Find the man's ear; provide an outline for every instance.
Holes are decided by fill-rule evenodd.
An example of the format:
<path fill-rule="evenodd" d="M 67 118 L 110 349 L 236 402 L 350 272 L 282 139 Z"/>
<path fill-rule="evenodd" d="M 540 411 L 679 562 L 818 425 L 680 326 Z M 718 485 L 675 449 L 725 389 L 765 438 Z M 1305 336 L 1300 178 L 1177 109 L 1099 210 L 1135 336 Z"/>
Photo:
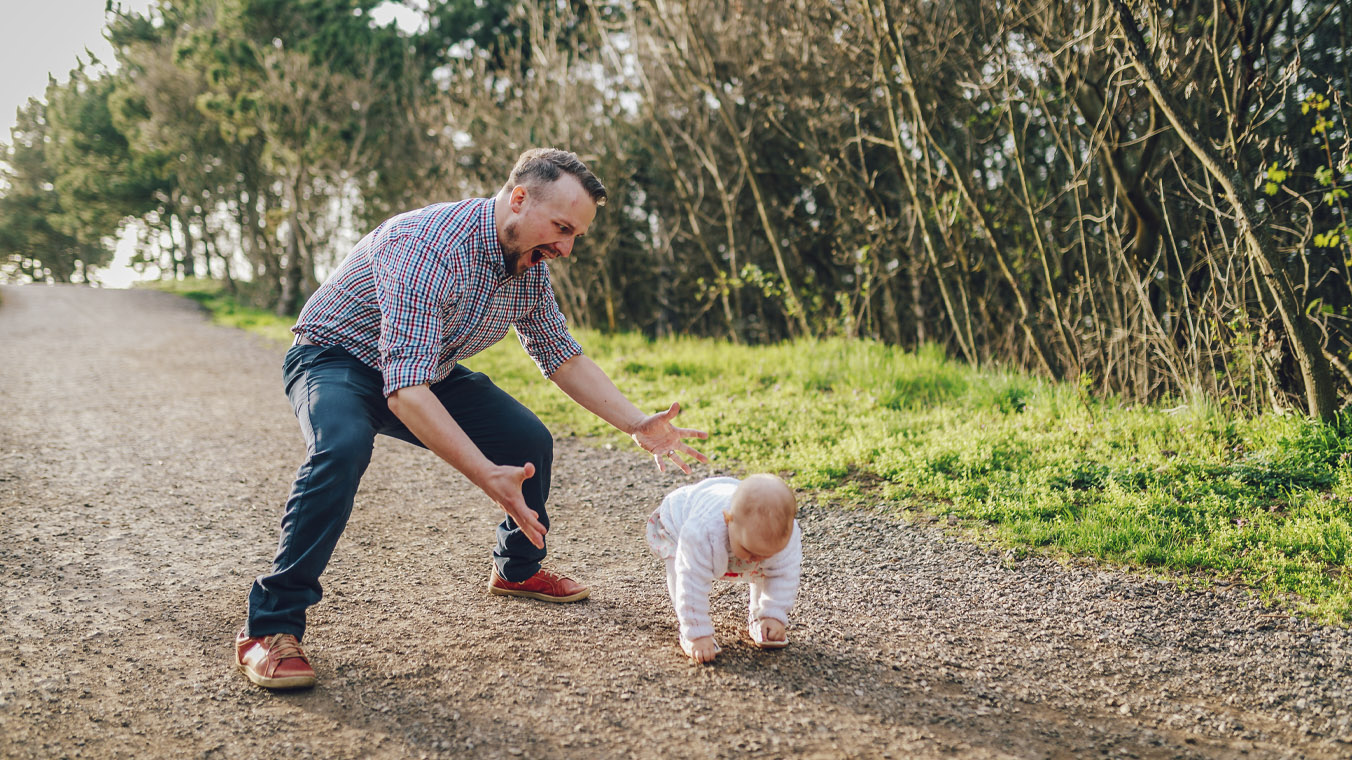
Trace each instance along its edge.
<path fill-rule="evenodd" d="M 527 190 L 525 186 L 517 185 L 512 190 L 509 196 L 511 210 L 515 213 L 519 213 L 527 195 Z"/>

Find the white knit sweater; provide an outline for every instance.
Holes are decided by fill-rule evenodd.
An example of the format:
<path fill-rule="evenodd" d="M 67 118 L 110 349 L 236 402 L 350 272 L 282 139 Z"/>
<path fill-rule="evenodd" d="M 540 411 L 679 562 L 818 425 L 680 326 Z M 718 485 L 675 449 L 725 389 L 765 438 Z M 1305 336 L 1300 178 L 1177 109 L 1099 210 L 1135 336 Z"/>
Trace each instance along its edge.
<path fill-rule="evenodd" d="M 788 613 L 796 598 L 801 568 L 801 531 L 796 519 L 791 538 L 785 549 L 758 563 L 745 562 L 732 555 L 724 513 L 740 480 L 729 477 L 717 477 L 679 488 L 667 495 L 648 521 L 647 539 L 654 553 L 666 560 L 674 559 L 673 603 L 678 617 L 681 635 L 688 640 L 713 635 L 714 629 L 709 614 L 709 598 L 714 580 L 720 579 L 750 583 L 749 623 L 761 618 L 775 619 L 787 625 Z"/>

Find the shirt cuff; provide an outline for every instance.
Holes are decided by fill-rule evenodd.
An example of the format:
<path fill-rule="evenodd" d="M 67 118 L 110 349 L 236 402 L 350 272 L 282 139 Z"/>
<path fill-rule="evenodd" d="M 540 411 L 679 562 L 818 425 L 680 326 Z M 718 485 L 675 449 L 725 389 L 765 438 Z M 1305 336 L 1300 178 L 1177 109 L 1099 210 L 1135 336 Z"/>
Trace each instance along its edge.
<path fill-rule="evenodd" d="M 575 356 L 583 353 L 582 347 L 573 338 L 569 337 L 550 347 L 549 351 L 533 357 L 544 377 L 548 378 L 556 372 L 563 363 Z"/>
<path fill-rule="evenodd" d="M 383 392 L 387 398 L 400 388 L 425 384 L 429 384 L 435 372 L 435 360 L 420 356 L 401 357 L 394 355 L 381 356 L 383 366 L 382 373 L 384 381 Z"/>

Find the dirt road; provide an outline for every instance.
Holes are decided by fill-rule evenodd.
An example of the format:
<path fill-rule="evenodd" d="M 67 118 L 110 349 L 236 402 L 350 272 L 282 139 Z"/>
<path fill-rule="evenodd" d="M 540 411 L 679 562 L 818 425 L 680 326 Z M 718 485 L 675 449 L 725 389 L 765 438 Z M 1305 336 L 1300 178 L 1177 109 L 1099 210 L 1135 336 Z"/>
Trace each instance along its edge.
<path fill-rule="evenodd" d="M 641 451 L 605 451 L 559 434 L 551 513 L 551 565 L 594 585 L 591 600 L 566 607 L 486 594 L 495 509 L 453 470 L 422 449 L 382 439 L 305 637 L 321 683 L 308 693 L 273 694 L 254 687 L 232 669 L 230 642 L 242 619 L 249 582 L 272 558 L 283 497 L 304 449 L 279 383 L 283 347 L 208 323 L 191 303 L 161 293 L 58 287 L 4 287 L 0 318 L 0 758 L 813 758 L 1346 757 L 1352 754 L 1352 637 L 1260 606 L 1242 592 L 1180 592 L 1167 584 L 1099 568 L 1012 559 L 945 535 L 943 528 L 804 501 L 805 573 L 788 650 L 759 653 L 741 635 L 746 587 L 716 593 L 712 610 L 724 650 L 714 667 L 693 666 L 679 654 L 659 565 L 642 544 L 643 520 L 666 491 L 690 478 L 658 474 Z"/>

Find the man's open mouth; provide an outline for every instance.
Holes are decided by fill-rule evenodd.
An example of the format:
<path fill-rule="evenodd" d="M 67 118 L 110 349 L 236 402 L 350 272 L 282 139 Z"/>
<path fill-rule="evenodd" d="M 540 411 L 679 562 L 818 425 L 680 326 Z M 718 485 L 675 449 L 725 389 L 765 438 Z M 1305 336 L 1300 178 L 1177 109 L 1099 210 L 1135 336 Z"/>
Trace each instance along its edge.
<path fill-rule="evenodd" d="M 557 253 L 551 246 L 541 246 L 531 250 L 530 255 L 530 266 L 533 266 L 543 261 L 551 260 L 558 257 Z"/>

